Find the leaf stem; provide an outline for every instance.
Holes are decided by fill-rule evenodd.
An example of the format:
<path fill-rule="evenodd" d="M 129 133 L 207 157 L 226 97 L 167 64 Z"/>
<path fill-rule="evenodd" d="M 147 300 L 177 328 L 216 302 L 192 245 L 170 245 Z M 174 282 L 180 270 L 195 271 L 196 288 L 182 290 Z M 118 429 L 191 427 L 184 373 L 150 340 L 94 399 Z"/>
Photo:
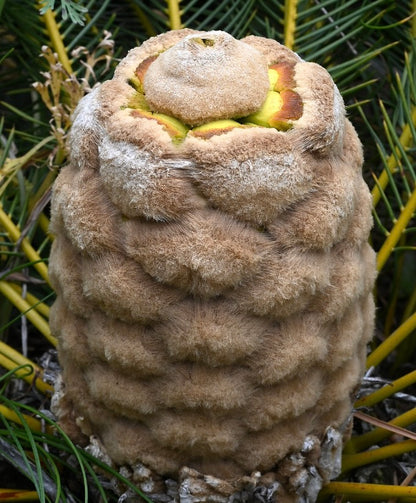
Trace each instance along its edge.
<path fill-rule="evenodd" d="M 389 397 L 395 393 L 415 383 L 416 383 L 416 370 L 415 370 L 386 385 L 374 392 L 357 400 L 355 403 L 355 408 L 364 407 L 370 407 Z"/>
<path fill-rule="evenodd" d="M 378 484 L 359 483 L 349 482 L 329 482 L 320 492 L 318 501 L 322 501 L 325 496 L 334 495 L 360 496 L 366 499 L 364 501 L 383 501 L 389 498 L 398 498 L 409 497 L 416 498 L 416 487 Z"/>
<path fill-rule="evenodd" d="M 41 421 L 31 416 L 25 414 L 21 414 L 28 425 L 31 431 L 41 433 L 45 430 L 47 430 L 51 433 L 53 432 L 53 428 L 49 425 L 44 426 Z M 9 420 L 17 424 L 21 424 L 20 417 L 16 412 L 4 405 L 0 404 L 0 414 L 5 417 Z M 0 496 L 0 501 L 2 501 L 1 498 Z"/>
<path fill-rule="evenodd" d="M 0 489 L 0 500 L 6 502 L 18 502 L 39 501 L 39 496 L 37 491 L 33 491 L 16 489 Z"/>
<path fill-rule="evenodd" d="M 371 431 L 358 436 L 352 437 L 347 443 L 344 448 L 344 452 L 348 451 L 348 453 L 360 451 L 386 439 L 392 435 L 392 431 L 385 429 L 381 427 L 377 427 Z M 406 427 L 416 422 L 416 407 L 387 422 L 389 423 L 387 424 L 402 427 Z"/>
<path fill-rule="evenodd" d="M 48 324 L 44 318 L 37 312 L 34 309 L 26 300 L 22 298 L 8 282 L 4 281 L 0 281 L 0 291 L 21 313 L 25 315 L 30 322 L 39 330 L 52 345 L 56 347 L 57 343 L 57 339 L 52 335 Z"/>
<path fill-rule="evenodd" d="M 406 441 L 398 442 L 382 447 L 355 454 L 347 454 L 342 457 L 342 473 L 356 468 L 383 460 L 390 457 L 398 456 L 402 454 L 416 450 L 416 440 L 404 440 Z M 414 488 L 415 492 L 416 497 L 416 488 Z"/>
<path fill-rule="evenodd" d="M 23 251 L 30 261 L 34 262 L 33 266 L 38 272 L 43 279 L 50 285 L 47 267 L 39 255 L 30 244 L 28 238 L 23 238 L 25 239 L 21 240 L 20 246 Z M 7 214 L 5 213 L 0 204 L 0 226 L 4 228 L 9 236 L 11 240 L 17 243 L 21 237 L 20 231 Z"/>
<path fill-rule="evenodd" d="M 167 0 L 168 7 L 169 25 L 170 29 L 173 30 L 184 28 L 181 22 L 181 12 L 179 8 L 179 6 L 180 0 Z"/>
<path fill-rule="evenodd" d="M 42 380 L 43 369 L 5 343 L 0 340 L 0 365 L 7 370 L 13 371 L 16 376 L 24 380 L 30 384 L 34 384 L 39 391 L 46 394 L 53 394 L 53 387 Z M 32 369 L 30 373 L 26 368 L 15 368 L 20 366 L 24 366 Z"/>
<path fill-rule="evenodd" d="M 413 38 L 416 38 L 416 16 L 413 15 L 412 19 L 411 32 Z M 413 0 L 412 3 L 412 12 L 415 13 L 416 11 L 416 0 Z"/>
<path fill-rule="evenodd" d="M 25 300 L 35 309 L 39 312 L 39 314 L 45 317 L 45 318 L 49 318 L 49 314 L 50 310 L 49 306 L 44 303 L 36 297 L 28 292 L 27 292 L 25 296 Z M 17 284 L 9 283 L 9 285 L 19 294 L 20 298 L 22 293 L 22 288 Z"/>
<path fill-rule="evenodd" d="M 378 179 L 378 184 L 376 184 L 372 190 L 373 201 L 373 205 L 375 208 L 380 199 L 381 195 L 380 186 L 384 191 L 389 181 L 389 176 L 388 171 L 393 175 L 397 170 L 398 164 L 398 160 L 401 156 L 400 149 L 396 147 L 396 153 L 390 155 L 387 161 L 387 168 L 384 169 Z M 404 127 L 401 135 L 399 141 L 403 148 L 405 149 L 411 145 L 413 136 L 411 128 L 408 122 Z M 413 107 L 412 112 L 412 121 L 415 126 L 416 124 L 416 107 Z"/>
<path fill-rule="evenodd" d="M 284 15 L 284 45 L 293 51 L 294 46 L 297 12 L 297 0 L 285 0 Z"/>
<path fill-rule="evenodd" d="M 38 222 L 39 226 L 43 232 L 47 235 L 48 235 L 49 231 L 49 227 L 50 223 L 49 220 L 44 213 L 42 213 L 39 215 Z M 53 240 L 53 236 L 50 234 L 49 233 L 49 237 L 52 241 Z"/>
<path fill-rule="evenodd" d="M 57 24 L 55 18 L 55 14 L 49 8 L 42 17 L 45 24 L 52 44 L 64 69 L 69 73 L 67 74 L 72 74 L 73 72 L 71 64 L 69 60 L 65 46 Z"/>
<path fill-rule="evenodd" d="M 368 356 L 367 361 L 367 368 L 378 365 L 382 361 L 409 335 L 416 329 L 416 312 L 408 318 Z"/>
<path fill-rule="evenodd" d="M 407 203 L 401 212 L 399 217 L 379 251 L 377 255 L 377 270 L 379 271 L 382 269 L 407 226 L 413 215 L 416 210 L 416 189 L 414 189 Z"/>

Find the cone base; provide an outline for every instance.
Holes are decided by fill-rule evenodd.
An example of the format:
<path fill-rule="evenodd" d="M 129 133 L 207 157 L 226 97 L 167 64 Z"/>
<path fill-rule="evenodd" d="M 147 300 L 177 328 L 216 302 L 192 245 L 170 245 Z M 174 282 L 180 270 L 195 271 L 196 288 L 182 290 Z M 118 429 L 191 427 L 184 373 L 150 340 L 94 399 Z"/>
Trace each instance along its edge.
<path fill-rule="evenodd" d="M 329 427 L 321 440 L 315 435 L 307 435 L 300 451 L 291 453 L 281 460 L 272 471 L 265 473 L 258 471 L 230 480 L 226 480 L 202 473 L 192 468 L 182 467 L 179 472 L 178 480 L 160 477 L 142 464 L 138 463 L 134 466 L 118 467 L 121 474 L 130 480 L 148 497 L 155 503 L 192 503 L 213 502 L 218 503 L 260 501 L 267 503 L 298 503 L 306 501 L 313 503 L 324 485 L 338 476 L 341 470 L 341 456 L 344 436 L 349 430 L 349 420 L 341 429 Z M 123 502 L 140 503 L 142 498 L 114 482 Z M 97 443 L 96 437 L 92 437 L 90 446 L 86 449 L 108 463 L 108 457 L 103 446 Z"/>

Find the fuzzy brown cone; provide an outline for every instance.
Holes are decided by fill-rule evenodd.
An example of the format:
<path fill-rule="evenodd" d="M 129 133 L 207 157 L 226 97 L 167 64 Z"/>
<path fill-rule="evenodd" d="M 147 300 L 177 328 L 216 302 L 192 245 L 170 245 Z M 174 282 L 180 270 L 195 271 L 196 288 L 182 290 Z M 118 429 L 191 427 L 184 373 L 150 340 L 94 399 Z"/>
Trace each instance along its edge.
<path fill-rule="evenodd" d="M 204 33 L 181 29 L 155 37 L 129 52 L 110 79 L 81 100 L 75 114 L 70 140 L 71 160 L 59 175 L 54 188 L 52 230 L 55 235 L 49 271 L 58 296 L 51 313 L 52 332 L 58 337 L 63 386 L 55 395 L 56 409 L 61 423 L 75 441 L 89 443 L 151 495 L 171 494 L 179 502 L 239 500 L 259 492 L 265 501 L 313 501 L 324 481 L 338 473 L 341 438 L 346 430 L 355 392 L 364 369 L 366 345 L 372 335 L 374 308 L 371 292 L 375 276 L 374 253 L 366 241 L 371 227 L 371 197 L 361 175 L 362 149 L 351 123 L 346 119 L 342 99 L 329 74 L 319 65 L 307 63 L 276 41 L 250 36 L 238 42 L 222 32 Z M 205 64 L 210 78 L 217 72 L 216 51 L 221 54 L 224 71 L 210 85 L 202 70 Z M 268 73 L 275 68 L 282 73 L 278 84 L 268 81 Z M 280 110 L 264 109 L 266 101 Z"/>

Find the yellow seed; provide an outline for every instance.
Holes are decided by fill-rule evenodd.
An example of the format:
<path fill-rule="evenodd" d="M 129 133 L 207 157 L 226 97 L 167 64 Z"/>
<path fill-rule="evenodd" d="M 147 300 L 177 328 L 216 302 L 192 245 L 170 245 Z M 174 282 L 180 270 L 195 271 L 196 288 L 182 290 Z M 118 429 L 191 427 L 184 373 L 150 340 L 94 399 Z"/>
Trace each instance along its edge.
<path fill-rule="evenodd" d="M 281 97 L 280 93 L 273 91 L 269 91 L 265 100 L 261 108 L 256 112 L 252 114 L 245 118 L 245 121 L 254 123 L 261 126 L 266 127 L 271 127 L 270 120 L 276 112 L 280 110 L 283 104 L 283 101 Z"/>

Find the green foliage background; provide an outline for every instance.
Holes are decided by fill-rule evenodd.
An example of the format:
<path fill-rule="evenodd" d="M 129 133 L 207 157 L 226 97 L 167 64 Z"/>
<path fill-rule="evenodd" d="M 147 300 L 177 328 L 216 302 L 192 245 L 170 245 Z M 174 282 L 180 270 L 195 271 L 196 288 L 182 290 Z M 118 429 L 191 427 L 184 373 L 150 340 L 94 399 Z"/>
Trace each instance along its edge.
<path fill-rule="evenodd" d="M 415 471 L 416 295 L 416 227 L 414 216 L 416 205 L 416 27 L 416 0 L 236 0 L 222 1 L 96 0 L 48 0 L 42 3 L 32 0 L 0 0 L 0 315 L 0 500 L 14 501 L 117 501 L 104 472 L 114 475 L 112 484 L 127 488 L 128 483 L 103 462 L 76 447 L 55 424 L 48 411 L 54 376 L 54 339 L 46 322 L 54 294 L 47 280 L 47 262 L 52 237 L 47 232 L 51 184 L 68 157 L 65 141 L 74 107 L 83 94 L 100 81 L 110 78 L 117 62 L 130 49 L 152 35 L 183 27 L 205 30 L 224 30 L 239 38 L 249 34 L 274 38 L 298 52 L 305 60 L 318 62 L 330 71 L 345 100 L 349 116 L 365 147 L 364 175 L 373 193 L 375 225 L 370 239 L 378 253 L 379 276 L 375 293 L 378 308 L 376 333 L 368 356 L 368 371 L 357 401 L 353 437 L 344 448 L 343 475 L 322 490 L 320 500 L 344 494 L 348 500 L 382 501 L 394 498 L 416 502 Z"/>

